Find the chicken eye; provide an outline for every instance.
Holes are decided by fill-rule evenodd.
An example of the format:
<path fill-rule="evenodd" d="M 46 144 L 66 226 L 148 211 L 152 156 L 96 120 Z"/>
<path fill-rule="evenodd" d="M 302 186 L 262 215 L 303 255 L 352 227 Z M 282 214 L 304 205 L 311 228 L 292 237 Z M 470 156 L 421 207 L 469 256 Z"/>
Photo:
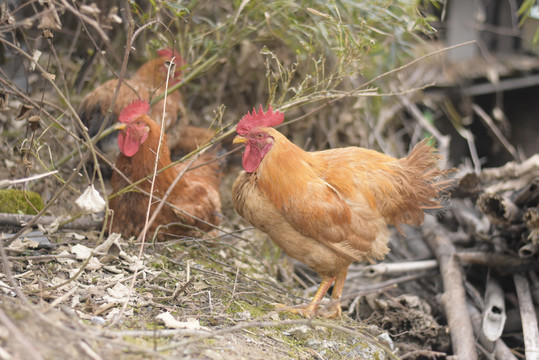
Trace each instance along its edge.
<path fill-rule="evenodd" d="M 259 138 L 263 138 L 263 134 L 262 133 L 258 133 L 257 136 Z"/>

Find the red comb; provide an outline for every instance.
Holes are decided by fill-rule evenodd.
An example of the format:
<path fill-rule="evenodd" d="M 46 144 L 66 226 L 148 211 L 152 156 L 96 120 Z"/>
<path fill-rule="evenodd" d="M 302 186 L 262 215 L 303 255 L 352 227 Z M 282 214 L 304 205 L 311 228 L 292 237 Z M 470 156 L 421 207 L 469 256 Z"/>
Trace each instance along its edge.
<path fill-rule="evenodd" d="M 162 48 L 157 51 L 157 55 L 160 57 L 166 57 L 172 59 L 172 57 L 176 57 L 177 62 L 181 57 L 179 53 L 175 51 L 171 51 L 173 50 L 169 48 Z"/>
<path fill-rule="evenodd" d="M 165 57 L 169 60 L 172 60 L 173 56 L 175 59 L 176 69 L 173 75 L 173 80 L 171 83 L 171 85 L 178 83 L 181 80 L 180 77 L 182 70 L 181 68 L 185 65 L 185 61 L 177 51 L 173 51 L 169 48 L 162 48 L 157 51 L 157 55 L 161 58 Z"/>
<path fill-rule="evenodd" d="M 133 121 L 141 115 L 149 112 L 150 106 L 148 102 L 144 100 L 135 100 L 127 106 L 120 112 L 119 119 L 120 123 L 129 123 Z"/>
<path fill-rule="evenodd" d="M 284 114 L 278 111 L 273 112 L 271 105 L 269 106 L 268 110 L 264 113 L 261 105 L 260 105 L 258 114 L 254 107 L 252 113 L 248 113 L 241 119 L 236 127 L 236 132 L 241 135 L 245 135 L 252 129 L 256 127 L 272 127 L 276 126 L 280 124 L 284 121 Z"/>

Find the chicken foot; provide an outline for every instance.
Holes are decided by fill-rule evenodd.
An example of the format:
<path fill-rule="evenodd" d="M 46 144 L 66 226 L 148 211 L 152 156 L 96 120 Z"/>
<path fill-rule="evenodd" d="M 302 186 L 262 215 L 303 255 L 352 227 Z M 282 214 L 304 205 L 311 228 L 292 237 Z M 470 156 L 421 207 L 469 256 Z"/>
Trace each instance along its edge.
<path fill-rule="evenodd" d="M 314 318 L 317 316 L 319 304 L 332 284 L 335 283 L 332 292 L 331 300 L 328 309 L 319 313 L 319 315 L 325 318 L 338 318 L 341 316 L 342 312 L 340 304 L 340 300 L 348 269 L 346 268 L 338 273 L 336 277 L 327 277 L 323 278 L 321 283 L 313 298 L 309 304 L 292 307 L 278 304 L 275 308 L 279 311 L 286 311 L 300 315 L 306 318 Z"/>

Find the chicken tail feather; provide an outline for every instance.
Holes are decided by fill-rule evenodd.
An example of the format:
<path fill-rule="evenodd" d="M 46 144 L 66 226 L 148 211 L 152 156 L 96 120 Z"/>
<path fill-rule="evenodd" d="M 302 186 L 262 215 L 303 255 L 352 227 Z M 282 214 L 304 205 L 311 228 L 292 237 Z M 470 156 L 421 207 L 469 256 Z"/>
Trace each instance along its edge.
<path fill-rule="evenodd" d="M 449 197 L 449 190 L 455 185 L 455 179 L 448 178 L 449 174 L 454 170 L 444 170 L 439 167 L 438 162 L 443 159 L 436 149 L 428 144 L 429 139 L 425 139 L 416 145 L 411 151 L 408 156 L 399 160 L 404 178 L 405 187 L 404 185 L 405 192 L 401 198 L 404 202 L 401 211 L 397 211 L 393 212 L 393 216 L 392 223 L 398 226 L 399 223 L 405 223 L 411 225 L 419 225 L 423 222 L 425 210 L 435 211 L 443 209 L 447 205 Z"/>

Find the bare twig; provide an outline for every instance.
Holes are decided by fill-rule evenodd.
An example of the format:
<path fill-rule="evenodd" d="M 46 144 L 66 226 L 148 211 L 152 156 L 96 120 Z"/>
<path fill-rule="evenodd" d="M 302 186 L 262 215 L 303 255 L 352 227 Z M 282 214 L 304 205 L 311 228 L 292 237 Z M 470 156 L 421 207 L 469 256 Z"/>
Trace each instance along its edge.
<path fill-rule="evenodd" d="M 522 160 L 514 147 L 505 137 L 500 130 L 494 123 L 490 116 L 480 107 L 476 104 L 473 104 L 472 107 L 474 111 L 487 125 L 506 149 L 517 162 Z"/>
<path fill-rule="evenodd" d="M 421 126 L 427 131 L 435 137 L 439 145 L 439 151 L 446 161 L 449 157 L 449 153 L 450 135 L 442 135 L 438 129 L 434 125 L 427 121 L 415 103 L 412 103 L 406 96 L 400 95 L 399 98 L 401 101 L 414 117 Z"/>
<path fill-rule="evenodd" d="M 1 188 L 13 185 L 20 183 L 23 183 L 29 181 L 37 180 L 57 173 L 59 171 L 55 170 L 45 173 L 36 175 L 21 179 L 13 180 L 6 179 L 0 180 L 0 188 Z"/>
<path fill-rule="evenodd" d="M 367 88 L 372 84 L 380 79 L 403 70 L 427 58 L 459 47 L 474 44 L 475 40 L 437 50 L 424 55 L 406 64 L 392 70 L 379 75 L 372 79 L 360 85 L 359 87 L 346 92 L 339 96 L 329 100 L 325 100 L 324 103 L 300 116 L 294 119 L 287 121 L 286 124 L 290 124 L 310 116 L 316 113 L 322 109 L 332 104 L 348 97 L 357 92 Z M 234 132 L 234 128 L 225 134 L 229 135 Z M 371 92 L 374 89 L 369 89 L 367 94 L 372 95 Z M 282 110 L 281 108 L 276 110 Z"/>

